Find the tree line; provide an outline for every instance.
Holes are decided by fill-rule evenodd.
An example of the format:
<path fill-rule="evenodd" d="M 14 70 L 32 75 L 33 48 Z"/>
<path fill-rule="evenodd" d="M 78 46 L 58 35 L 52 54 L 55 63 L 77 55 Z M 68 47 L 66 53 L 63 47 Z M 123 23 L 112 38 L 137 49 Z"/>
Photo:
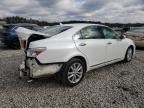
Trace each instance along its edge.
<path fill-rule="evenodd" d="M 76 20 L 70 21 L 56 22 L 51 22 L 36 20 L 31 18 L 29 19 L 17 16 L 11 16 L 13 17 L 9 17 L 1 18 L 0 21 L 5 21 L 9 24 L 10 23 L 15 23 L 13 24 L 18 23 L 29 23 L 36 24 L 40 26 L 47 26 L 58 25 L 60 23 L 66 24 L 77 23 L 89 23 L 98 24 L 102 24 L 112 27 L 124 28 L 125 27 L 140 27 L 144 26 L 144 23 L 103 23 L 99 21 L 82 21 Z"/>

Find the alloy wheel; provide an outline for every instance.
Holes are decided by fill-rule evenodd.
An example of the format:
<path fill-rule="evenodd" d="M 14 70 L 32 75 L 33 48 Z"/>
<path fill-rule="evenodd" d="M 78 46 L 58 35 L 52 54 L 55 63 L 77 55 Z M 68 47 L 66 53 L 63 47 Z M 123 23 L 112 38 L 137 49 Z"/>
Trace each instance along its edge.
<path fill-rule="evenodd" d="M 68 78 L 69 82 L 73 83 L 74 84 L 80 81 L 83 75 L 83 67 L 81 63 L 74 63 L 69 67 L 68 74 Z"/>
<path fill-rule="evenodd" d="M 132 59 L 133 53 L 132 49 L 130 47 L 127 52 L 127 60 L 130 61 Z"/>

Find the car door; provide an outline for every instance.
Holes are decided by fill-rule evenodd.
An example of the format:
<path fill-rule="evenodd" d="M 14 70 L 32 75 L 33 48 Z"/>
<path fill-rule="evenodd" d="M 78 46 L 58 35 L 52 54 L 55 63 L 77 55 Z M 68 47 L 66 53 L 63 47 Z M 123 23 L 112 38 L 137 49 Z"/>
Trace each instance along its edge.
<path fill-rule="evenodd" d="M 106 59 L 107 61 L 111 61 L 115 60 L 120 59 L 124 56 L 125 50 L 125 46 L 126 46 L 124 41 L 122 40 L 124 39 L 120 39 L 120 34 L 119 36 L 116 32 L 109 28 L 104 26 L 102 26 L 100 27 L 102 31 L 105 38 L 106 46 Z"/>
<path fill-rule="evenodd" d="M 106 54 L 105 55 L 106 51 L 106 46 L 104 37 L 102 33 L 98 27 L 96 26 L 89 26 L 87 27 L 86 27 L 82 29 L 76 34 L 79 38 L 76 40 L 75 41 L 76 45 L 80 52 L 82 52 L 87 58 L 89 62 L 90 67 L 91 66 L 94 66 L 102 63 L 105 62 L 106 58 L 105 60 Z"/>

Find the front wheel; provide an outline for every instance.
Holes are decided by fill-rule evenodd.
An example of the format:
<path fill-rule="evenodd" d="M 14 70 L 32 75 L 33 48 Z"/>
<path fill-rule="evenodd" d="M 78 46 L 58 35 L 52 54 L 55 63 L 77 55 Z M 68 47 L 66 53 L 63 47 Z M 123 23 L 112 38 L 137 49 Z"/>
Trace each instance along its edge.
<path fill-rule="evenodd" d="M 62 76 L 62 82 L 64 85 L 73 86 L 74 86 L 80 83 L 84 76 L 86 70 L 86 66 L 85 65 L 80 59 L 74 58 L 72 59 L 67 63 L 65 65 L 63 69 Z"/>
<path fill-rule="evenodd" d="M 133 57 L 133 51 L 132 47 L 129 47 L 127 50 L 124 61 L 127 62 L 131 61 Z"/>

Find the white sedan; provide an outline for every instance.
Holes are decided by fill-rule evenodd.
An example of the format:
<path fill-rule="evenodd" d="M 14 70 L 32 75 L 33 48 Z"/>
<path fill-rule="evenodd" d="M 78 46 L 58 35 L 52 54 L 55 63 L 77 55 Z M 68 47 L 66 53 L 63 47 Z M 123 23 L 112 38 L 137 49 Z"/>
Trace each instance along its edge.
<path fill-rule="evenodd" d="M 20 40 L 21 46 L 21 48 L 25 50 L 25 54 L 26 56 L 24 61 L 20 66 L 20 76 L 27 76 L 31 78 L 37 78 L 41 77 L 55 74 L 57 77 L 61 78 L 62 83 L 69 86 L 74 86 L 78 84 L 83 78 L 86 72 L 97 68 L 100 67 L 120 61 L 124 61 L 127 62 L 131 61 L 133 57 L 135 54 L 135 46 L 133 41 L 129 39 L 122 35 L 119 35 L 114 31 L 110 28 L 106 26 L 98 24 L 64 24 L 66 25 L 62 25 L 53 27 L 39 31 L 36 32 L 31 30 L 26 29 L 21 27 L 16 30 L 18 34 Z"/>

